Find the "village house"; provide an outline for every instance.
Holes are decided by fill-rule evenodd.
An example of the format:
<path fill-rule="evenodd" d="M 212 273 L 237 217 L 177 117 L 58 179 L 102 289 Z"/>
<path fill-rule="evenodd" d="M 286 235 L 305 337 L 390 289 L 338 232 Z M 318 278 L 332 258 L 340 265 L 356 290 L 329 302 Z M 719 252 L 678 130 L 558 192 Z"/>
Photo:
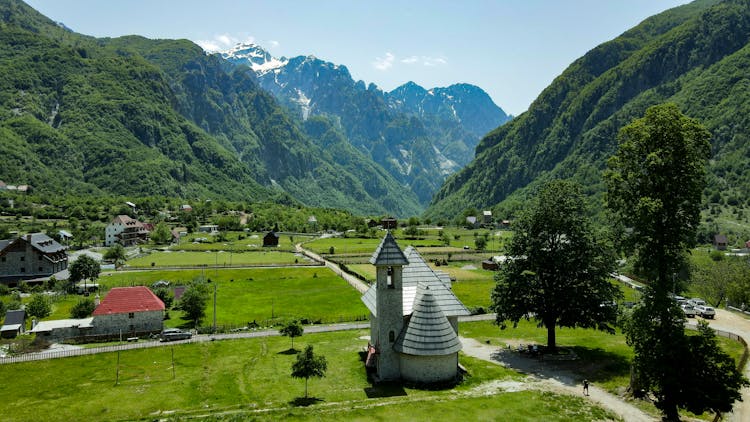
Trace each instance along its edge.
<path fill-rule="evenodd" d="M 6 313 L 2 327 L 0 327 L 0 337 L 5 338 L 14 338 L 18 335 L 25 333 L 26 317 L 25 310 L 8 310 Z"/>
<path fill-rule="evenodd" d="M 728 241 L 726 236 L 721 234 L 718 234 L 714 236 L 714 247 L 718 250 L 726 250 L 728 245 Z"/>
<path fill-rule="evenodd" d="M 381 218 L 380 225 L 382 229 L 390 230 L 394 230 L 397 229 L 398 222 L 396 218 L 391 217 Z"/>
<path fill-rule="evenodd" d="M 118 243 L 124 246 L 131 246 L 147 242 L 149 236 L 149 232 L 146 226 L 141 222 L 126 215 L 117 215 L 105 229 L 105 246 L 111 246 Z"/>
<path fill-rule="evenodd" d="M 68 258 L 65 247 L 44 233 L 33 233 L 13 239 L 0 240 L 0 281 L 13 285 L 19 281 L 47 277 L 66 270 L 68 266 Z"/>
<path fill-rule="evenodd" d="M 468 310 L 452 292 L 450 277 L 446 274 L 432 269 L 412 246 L 402 252 L 389 231 L 370 259 L 370 263 L 376 267 L 376 283 L 362 296 L 362 300 L 370 311 L 370 339 L 365 366 L 373 372 L 376 382 L 400 380 L 422 384 L 453 382 L 458 375 L 458 353 L 462 347 L 458 337 L 458 317 L 471 314 Z"/>
<path fill-rule="evenodd" d="M 162 330 L 165 306 L 163 302 L 146 286 L 135 286 L 134 287 L 112 288 L 93 312 L 93 319 L 94 334 L 112 334 L 121 331 L 130 335 L 158 332 Z"/>
<path fill-rule="evenodd" d="M 263 238 L 263 247 L 278 247 L 279 243 L 279 234 L 274 231 L 269 231 Z"/>
<path fill-rule="evenodd" d="M 160 332 L 163 328 L 164 304 L 148 287 L 142 286 L 112 288 L 104 299 L 98 305 L 90 318 L 42 321 L 35 325 L 30 332 L 48 341 L 63 341 L 76 338 L 93 337 L 103 338 L 134 337 Z"/>
<path fill-rule="evenodd" d="M 483 224 L 486 225 L 491 225 L 493 224 L 493 220 L 492 211 L 488 210 L 484 210 L 483 213 Z"/>

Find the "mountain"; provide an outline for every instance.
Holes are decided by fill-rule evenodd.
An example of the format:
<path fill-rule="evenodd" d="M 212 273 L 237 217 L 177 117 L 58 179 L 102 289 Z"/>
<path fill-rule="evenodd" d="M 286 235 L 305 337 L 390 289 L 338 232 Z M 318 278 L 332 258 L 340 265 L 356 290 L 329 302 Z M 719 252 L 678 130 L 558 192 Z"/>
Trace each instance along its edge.
<path fill-rule="evenodd" d="M 422 204 L 427 204 L 444 179 L 470 161 L 476 144 L 487 131 L 510 119 L 480 88 L 466 84 L 426 90 L 413 83 L 408 83 L 390 92 L 384 92 L 374 85 L 354 80 L 345 66 L 324 61 L 313 56 L 299 56 L 291 58 L 275 58 L 257 44 L 240 44 L 220 55 L 230 63 L 248 66 L 256 76 L 260 85 L 303 120 L 313 116 L 326 116 L 353 146 L 381 166 L 391 175 L 417 195 Z"/>
<path fill-rule="evenodd" d="M 553 178 L 572 178 L 584 184 L 588 193 L 600 199 L 604 189 L 601 176 L 607 160 L 616 150 L 616 135 L 619 129 L 644 113 L 649 106 L 665 102 L 674 102 L 686 114 L 699 120 L 712 132 L 713 157 L 710 161 L 706 208 L 722 205 L 745 206 L 750 193 L 750 141 L 750 119 L 745 118 L 750 110 L 750 44 L 750 3 L 738 0 L 700 0 L 655 15 L 614 39 L 596 47 L 574 62 L 543 91 L 526 112 L 488 134 L 476 147 L 476 158 L 462 170 L 449 178 L 435 196 L 427 211 L 426 216 L 452 218 L 468 208 L 494 208 L 497 215 L 510 216 L 521 207 L 527 195 L 544 182 Z"/>
<path fill-rule="evenodd" d="M 50 20 L 18 0 L 0 0 L 0 137 L 0 179 L 14 184 L 31 183 L 39 192 L 52 194 L 71 193 L 94 195 L 158 195 L 189 198 L 218 198 L 253 201 L 274 199 L 288 203 L 298 201 L 306 205 L 341 208 L 364 214 L 415 215 L 421 208 L 415 195 L 401 187 L 400 183 L 358 150 L 344 147 L 327 150 L 312 140 L 306 129 L 258 85 L 255 77 L 243 71 L 233 71 L 220 57 L 205 54 L 201 48 L 187 40 L 150 40 L 136 35 L 106 40 L 79 35 Z"/>

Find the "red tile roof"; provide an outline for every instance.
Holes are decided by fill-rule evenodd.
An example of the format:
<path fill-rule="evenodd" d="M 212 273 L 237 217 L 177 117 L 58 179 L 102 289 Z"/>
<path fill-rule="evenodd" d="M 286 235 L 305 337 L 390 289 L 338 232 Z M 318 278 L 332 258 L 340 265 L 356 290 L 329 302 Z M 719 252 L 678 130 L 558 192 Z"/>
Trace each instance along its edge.
<path fill-rule="evenodd" d="M 144 286 L 137 286 L 133 287 L 112 288 L 108 294 L 102 301 L 92 314 L 93 316 L 135 312 L 154 311 L 158 310 L 163 311 L 165 308 L 164 304 L 151 290 Z"/>

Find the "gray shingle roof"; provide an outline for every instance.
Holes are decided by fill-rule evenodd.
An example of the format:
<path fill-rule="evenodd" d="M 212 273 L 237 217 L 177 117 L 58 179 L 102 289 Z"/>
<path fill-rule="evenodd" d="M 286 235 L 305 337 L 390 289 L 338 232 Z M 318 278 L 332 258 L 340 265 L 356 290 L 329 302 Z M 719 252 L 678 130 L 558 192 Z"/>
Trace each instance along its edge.
<path fill-rule="evenodd" d="M 429 289 L 444 314 L 448 317 L 470 315 L 469 311 L 454 294 L 450 288 L 450 284 L 445 279 L 445 274 L 439 271 L 435 271 L 427 264 L 414 247 L 408 246 L 404 252 L 409 264 L 403 268 L 402 278 L 403 286 L 403 315 L 412 314 L 417 294 L 418 283 L 424 283 Z M 372 285 L 361 298 L 363 302 L 372 313 L 377 317 L 376 306 L 376 299 L 377 291 L 376 286 Z"/>
<path fill-rule="evenodd" d="M 456 333 L 428 287 L 423 283 L 419 283 L 413 314 L 410 318 L 407 325 L 397 339 L 394 348 L 397 352 L 411 355 L 422 356 L 432 356 L 453 354 L 461 350 L 461 344 Z"/>
<path fill-rule="evenodd" d="M 32 233 L 31 236 L 31 242 L 33 246 L 40 251 L 44 253 L 54 253 L 64 251 L 66 248 L 50 237 L 43 233 Z"/>
<path fill-rule="evenodd" d="M 10 310 L 6 313 L 4 321 L 4 325 L 21 324 L 25 321 L 25 310 Z"/>
<path fill-rule="evenodd" d="M 397 244 L 389 230 L 377 248 L 370 259 L 370 263 L 377 266 L 390 265 L 399 265 L 401 266 L 409 264 L 409 262 Z"/>

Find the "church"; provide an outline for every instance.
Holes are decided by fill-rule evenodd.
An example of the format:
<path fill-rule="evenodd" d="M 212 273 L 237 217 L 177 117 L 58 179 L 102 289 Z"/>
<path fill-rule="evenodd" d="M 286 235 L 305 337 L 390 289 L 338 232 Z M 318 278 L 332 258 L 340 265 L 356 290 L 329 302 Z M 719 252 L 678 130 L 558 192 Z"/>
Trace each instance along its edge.
<path fill-rule="evenodd" d="M 458 317 L 471 314 L 468 310 L 452 292 L 450 277 L 446 274 L 432 269 L 412 246 L 402 251 L 391 234 L 387 233 L 369 260 L 376 268 L 376 282 L 362 295 L 362 300 L 370 311 L 370 339 L 366 361 L 366 366 L 373 371 L 377 382 L 388 381 L 404 381 L 424 384 L 448 382 L 456 379 L 458 372 L 458 354 L 462 346 L 458 337 Z"/>

